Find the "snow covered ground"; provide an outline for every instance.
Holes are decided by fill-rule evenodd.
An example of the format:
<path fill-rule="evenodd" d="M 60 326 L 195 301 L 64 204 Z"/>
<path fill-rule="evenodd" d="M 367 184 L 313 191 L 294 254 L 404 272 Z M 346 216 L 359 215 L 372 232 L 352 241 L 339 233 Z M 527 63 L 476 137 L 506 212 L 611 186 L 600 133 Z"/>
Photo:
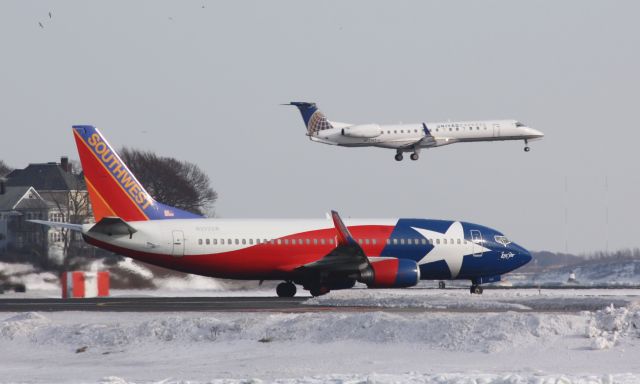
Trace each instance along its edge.
<path fill-rule="evenodd" d="M 197 383 L 202 382 L 225 383 L 271 382 L 290 383 L 397 383 L 640 383 L 640 290 L 569 291 L 491 290 L 478 297 L 462 290 L 358 290 L 335 292 L 320 298 L 307 300 L 309 305 L 360 303 L 369 306 L 401 306 L 423 308 L 428 305 L 443 306 L 442 311 L 368 312 L 258 313 L 122 313 L 100 312 L 0 313 L 0 382 L 61 383 Z M 598 310 L 569 312 L 525 310 L 542 297 L 545 303 L 568 304 L 576 300 L 593 301 Z M 480 310 L 485 312 L 444 311 L 448 307 Z M 602 304 L 607 301 L 622 303 L 622 306 Z M 504 308 L 505 303 L 516 306 Z"/>

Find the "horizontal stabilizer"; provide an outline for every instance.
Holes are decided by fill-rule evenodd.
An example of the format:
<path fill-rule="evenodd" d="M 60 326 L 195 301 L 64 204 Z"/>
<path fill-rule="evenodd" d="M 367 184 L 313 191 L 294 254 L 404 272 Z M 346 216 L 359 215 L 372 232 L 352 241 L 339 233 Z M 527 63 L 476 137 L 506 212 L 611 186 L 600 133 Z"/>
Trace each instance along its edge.
<path fill-rule="evenodd" d="M 26 220 L 29 222 L 54 228 L 62 228 L 81 232 L 82 230 L 82 225 L 80 224 L 76 224 L 57 222 L 48 221 L 40 220 Z"/>
<path fill-rule="evenodd" d="M 119 217 L 104 217 L 87 232 L 94 233 L 98 233 L 105 234 L 109 236 L 128 235 L 131 237 L 137 230 L 131 226 Z"/>

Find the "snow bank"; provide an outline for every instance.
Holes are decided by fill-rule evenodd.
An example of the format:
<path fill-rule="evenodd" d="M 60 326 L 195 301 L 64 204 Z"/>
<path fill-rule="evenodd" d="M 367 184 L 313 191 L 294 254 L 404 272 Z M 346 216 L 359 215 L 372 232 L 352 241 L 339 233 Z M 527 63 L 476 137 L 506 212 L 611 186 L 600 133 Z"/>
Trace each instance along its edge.
<path fill-rule="evenodd" d="M 13 283 L 24 283 L 27 289 L 42 290 L 59 290 L 58 280 L 59 280 L 57 275 L 51 272 L 44 272 L 38 271 L 30 264 L 0 262 L 0 274 L 6 276 L 8 280 Z"/>
<path fill-rule="evenodd" d="M 23 313 L 12 316 L 0 322 L 0 338 L 12 340 L 17 337 L 25 337 L 31 335 L 35 330 L 50 324 L 49 320 L 45 317 L 35 312 L 26 312 L 28 313 Z"/>
<path fill-rule="evenodd" d="M 456 383 L 464 384 L 518 383 L 636 383 L 640 381 L 637 360 L 640 344 L 638 329 L 640 322 L 637 308 L 610 307 L 597 312 L 557 313 L 502 312 L 497 313 L 389 312 L 237 313 L 161 313 L 71 312 L 0 314 L 0 383 L 7 378 L 16 382 L 45 383 L 58 382 L 75 383 L 98 382 L 113 384 L 162 382 L 169 383 L 296 383 Z M 591 345 L 598 336 L 610 343 L 609 335 L 616 333 L 612 348 L 594 351 Z"/>
<path fill-rule="evenodd" d="M 74 321 L 52 321 L 48 318 L 57 314 L 40 315 L 35 313 L 13 316 L 0 323 L 0 338 L 12 340 L 20 337 L 38 345 L 61 345 L 70 348 L 85 347 L 98 351 L 112 348 L 146 344 L 177 344 L 255 341 L 274 343 L 310 343 L 314 344 L 350 341 L 377 344 L 400 343 L 447 351 L 479 352 L 490 353 L 564 336 L 579 334 L 586 326 L 585 318 L 578 316 L 511 313 L 489 314 L 481 317 L 456 314 L 397 314 L 381 312 L 360 313 L 253 314 L 249 316 L 238 314 L 217 314 L 213 316 L 191 315 L 169 316 L 158 314 L 127 316 L 121 321 L 117 316 L 106 322 L 97 317 L 88 322 L 79 322 L 84 316 L 73 315 Z"/>
<path fill-rule="evenodd" d="M 453 310 L 457 309 L 474 310 L 487 310 L 491 309 L 500 310 L 528 310 L 532 308 L 522 304 L 498 301 L 495 295 L 482 296 L 478 295 L 471 296 L 468 291 L 461 290 L 435 291 L 420 290 L 414 289 L 394 290 L 353 289 L 331 292 L 327 295 L 309 299 L 303 304 L 312 305 L 379 307 L 399 308 L 410 307 Z"/>
<path fill-rule="evenodd" d="M 586 336 L 593 340 L 591 347 L 598 350 L 613 348 L 621 338 L 630 337 L 640 337 L 640 305 L 634 304 L 629 307 L 616 308 L 612 304 L 603 310 L 592 313 L 586 329 Z"/>
<path fill-rule="evenodd" d="M 397 374 L 373 374 L 366 375 L 330 375 L 268 380 L 267 383 L 284 384 L 323 384 L 327 383 L 338 384 L 394 384 L 398 383 L 465 384 L 588 384 L 638 383 L 638 377 L 630 374 L 614 375 L 594 375 L 574 376 L 566 375 L 518 374 L 497 375 L 487 374 L 436 374 L 419 374 L 415 373 Z M 229 379 L 206 380 L 207 384 L 261 384 L 266 382 L 256 378 L 239 380 Z M 134 383 L 115 376 L 102 378 L 99 384 L 132 384 Z M 162 381 L 162 383 L 184 383 L 176 379 L 175 381 Z M 194 381 L 188 381 L 189 384 L 199 384 Z"/>

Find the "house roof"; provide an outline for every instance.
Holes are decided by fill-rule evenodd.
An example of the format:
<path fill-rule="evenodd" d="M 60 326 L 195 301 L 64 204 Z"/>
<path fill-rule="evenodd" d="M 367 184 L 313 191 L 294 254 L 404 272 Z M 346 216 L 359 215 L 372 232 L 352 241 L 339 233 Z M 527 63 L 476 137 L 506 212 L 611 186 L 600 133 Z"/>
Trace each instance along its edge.
<path fill-rule="evenodd" d="M 83 177 L 66 171 L 58 163 L 43 163 L 39 164 L 29 164 L 26 168 L 14 170 L 6 176 L 6 186 L 32 186 L 37 190 L 55 191 L 82 190 L 86 188 Z"/>
<path fill-rule="evenodd" d="M 47 208 L 47 203 L 42 199 L 38 193 L 29 186 L 20 186 L 16 187 L 12 186 L 6 186 L 4 194 L 0 194 L 0 211 L 10 211 L 18 209 L 38 209 Z"/>

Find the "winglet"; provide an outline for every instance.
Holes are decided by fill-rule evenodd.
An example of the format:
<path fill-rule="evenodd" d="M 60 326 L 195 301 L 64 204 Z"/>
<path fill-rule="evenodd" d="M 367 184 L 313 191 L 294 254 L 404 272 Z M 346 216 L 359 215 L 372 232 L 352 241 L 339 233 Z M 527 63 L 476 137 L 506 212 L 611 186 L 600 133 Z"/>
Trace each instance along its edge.
<path fill-rule="evenodd" d="M 331 214 L 337 233 L 338 245 L 347 245 L 351 243 L 355 243 L 355 241 L 352 237 L 346 226 L 343 222 L 338 213 L 338 212 L 331 210 Z"/>
<path fill-rule="evenodd" d="M 432 136 L 430 131 L 427 126 L 426 123 L 422 122 L 423 130 L 426 136 Z"/>

